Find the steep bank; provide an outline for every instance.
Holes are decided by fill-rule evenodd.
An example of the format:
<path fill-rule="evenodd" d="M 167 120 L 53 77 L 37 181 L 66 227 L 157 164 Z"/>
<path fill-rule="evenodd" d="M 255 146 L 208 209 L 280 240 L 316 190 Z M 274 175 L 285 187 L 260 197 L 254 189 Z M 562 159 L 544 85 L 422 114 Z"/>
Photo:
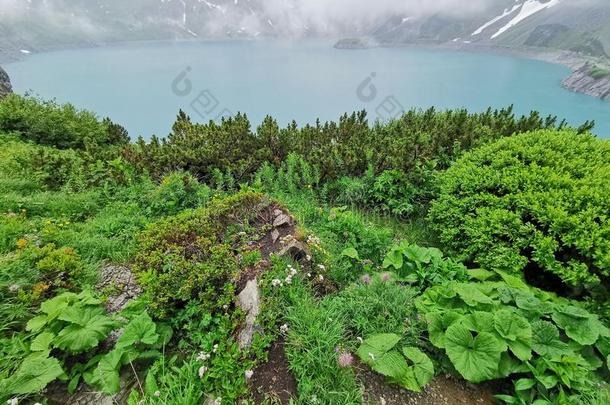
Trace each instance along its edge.
<path fill-rule="evenodd" d="M 0 98 L 1 98 L 12 92 L 12 86 L 8 75 L 0 66 Z"/>
<path fill-rule="evenodd" d="M 610 75 L 606 74 L 596 74 L 590 64 L 586 63 L 572 72 L 561 84 L 566 88 L 570 90 L 582 93 L 605 100 L 610 100 Z"/>

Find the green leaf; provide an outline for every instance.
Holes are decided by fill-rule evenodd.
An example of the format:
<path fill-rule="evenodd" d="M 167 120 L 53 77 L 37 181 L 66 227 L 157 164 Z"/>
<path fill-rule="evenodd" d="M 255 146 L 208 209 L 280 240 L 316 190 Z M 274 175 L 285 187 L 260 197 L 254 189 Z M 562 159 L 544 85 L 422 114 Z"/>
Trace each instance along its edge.
<path fill-rule="evenodd" d="M 531 359 L 532 333 L 532 329 L 530 324 L 526 319 L 510 310 L 500 310 L 494 313 L 494 328 L 499 335 L 508 341 L 508 345 L 511 350 L 520 360 L 525 361 Z"/>
<path fill-rule="evenodd" d="M 481 269 L 470 269 L 469 268 L 468 273 L 471 279 L 472 279 L 480 281 L 485 281 L 493 277 L 496 273 L 487 270 Z"/>
<path fill-rule="evenodd" d="M 359 254 L 358 252 L 355 248 L 351 247 L 344 249 L 341 253 L 341 255 L 355 260 L 360 260 Z"/>
<path fill-rule="evenodd" d="M 474 332 L 485 332 L 494 333 L 494 316 L 491 312 L 475 311 L 473 313 L 465 316 L 459 320 L 465 327 Z"/>
<path fill-rule="evenodd" d="M 364 363 L 372 367 L 372 366 L 376 360 L 389 351 L 394 348 L 401 338 L 399 335 L 393 334 L 378 334 L 372 336 L 365 340 L 363 342 L 357 352 L 357 354 Z"/>
<path fill-rule="evenodd" d="M 76 294 L 67 292 L 59 295 L 42 303 L 41 306 L 41 311 L 48 315 L 48 320 L 50 321 L 56 319 L 67 307 L 75 302 L 79 298 Z"/>
<path fill-rule="evenodd" d="M 522 290 L 529 290 L 529 286 L 520 278 L 514 276 L 499 270 L 495 270 L 501 277 L 506 284 L 511 287 L 514 288 Z"/>
<path fill-rule="evenodd" d="M 513 396 L 498 394 L 499 395 L 494 395 L 494 398 L 498 399 L 504 402 L 509 405 L 518 404 L 520 403 L 517 398 L 513 397 Z"/>
<path fill-rule="evenodd" d="M 583 312 L 577 311 L 569 311 L 573 313 L 559 312 L 553 312 L 552 317 L 553 321 L 561 328 L 565 331 L 566 335 L 577 342 L 582 345 L 592 345 L 598 340 L 602 328 L 600 322 L 590 314 L 583 310 L 588 316 L 586 319 L 582 317 Z M 570 307 L 572 308 L 581 309 L 574 307 Z"/>
<path fill-rule="evenodd" d="M 116 344 L 117 349 L 125 348 L 137 344 L 153 345 L 159 340 L 159 336 L 156 332 L 156 325 L 145 311 L 127 324 L 122 335 L 118 340 Z"/>
<path fill-rule="evenodd" d="M 532 324 L 532 347 L 535 352 L 542 356 L 547 357 L 562 355 L 569 352 L 568 346 L 560 340 L 559 331 L 556 326 L 549 322 L 545 321 L 537 321 Z"/>
<path fill-rule="evenodd" d="M 451 311 L 447 311 L 445 312 L 431 312 L 425 315 L 428 327 L 429 338 L 433 345 L 439 348 L 445 348 L 445 331 L 449 326 L 462 317 L 459 313 Z"/>
<path fill-rule="evenodd" d="M 14 375 L 10 379 L 7 388 L 11 395 L 21 395 L 37 393 L 43 389 L 51 382 L 64 375 L 64 372 L 58 360 L 52 357 L 45 357 L 49 354 L 42 356 L 41 353 L 36 353 L 26 357 Z"/>
<path fill-rule="evenodd" d="M 61 330 L 54 341 L 54 345 L 60 349 L 74 353 L 80 353 L 96 347 L 100 341 L 104 340 L 115 326 L 113 321 L 105 315 L 99 315 L 97 311 L 93 309 L 83 309 L 81 314 L 76 318 L 79 323 L 74 323 Z"/>
<path fill-rule="evenodd" d="M 455 283 L 453 287 L 455 291 L 466 304 L 474 307 L 480 304 L 493 304 L 493 300 L 479 290 L 475 284 L 465 283 Z"/>
<path fill-rule="evenodd" d="M 502 352 L 504 352 L 502 343 L 491 333 L 483 332 L 474 337 L 470 331 L 463 325 L 459 323 L 455 323 L 447 329 L 445 340 L 447 354 L 457 371 L 467 380 L 475 383 L 495 378 L 497 374 Z"/>
<path fill-rule="evenodd" d="M 58 315 L 57 319 L 70 323 L 79 325 L 84 327 L 90 320 L 90 319 L 96 316 L 105 314 L 103 308 L 99 307 L 87 307 L 85 308 L 77 305 L 64 309 L 60 315 Z"/>
<path fill-rule="evenodd" d="M 79 373 L 70 379 L 70 380 L 68 384 L 67 390 L 69 394 L 73 394 L 75 393 L 82 376 L 83 375 Z"/>
<path fill-rule="evenodd" d="M 29 331 L 36 333 L 40 331 L 47 323 L 49 318 L 45 315 L 39 315 L 29 320 L 26 325 L 26 330 Z"/>
<path fill-rule="evenodd" d="M 397 271 L 398 270 L 402 269 L 403 265 L 403 254 L 401 250 L 397 248 L 390 250 L 384 259 L 382 266 L 385 270 L 390 267 L 394 267 Z"/>
<path fill-rule="evenodd" d="M 408 369 L 408 365 L 405 358 L 396 350 L 392 350 L 381 355 L 372 362 L 371 367 L 373 370 L 398 382 Z"/>
<path fill-rule="evenodd" d="M 418 392 L 427 385 L 434 375 L 434 367 L 432 362 L 428 356 L 419 349 L 414 347 L 403 347 L 403 355 L 413 363 L 413 370 L 416 381 L 419 387 Z"/>
<path fill-rule="evenodd" d="M 152 396 L 159 389 L 158 386 L 155 374 L 151 371 L 149 371 L 146 376 L 145 381 L 144 389 L 145 389 L 146 394 Z"/>
<path fill-rule="evenodd" d="M 516 391 L 525 391 L 530 389 L 535 386 L 536 382 L 534 379 L 527 378 L 523 378 L 514 382 L 514 386 Z"/>
<path fill-rule="evenodd" d="M 55 336 L 53 333 L 47 332 L 43 332 L 35 338 L 32 342 L 30 346 L 30 351 L 45 351 L 50 350 L 51 343 Z"/>
<path fill-rule="evenodd" d="M 96 385 L 105 393 L 110 395 L 118 393 L 120 390 L 120 373 L 121 361 L 124 351 L 115 349 L 100 359 L 100 361 L 93 375 L 94 383 Z"/>

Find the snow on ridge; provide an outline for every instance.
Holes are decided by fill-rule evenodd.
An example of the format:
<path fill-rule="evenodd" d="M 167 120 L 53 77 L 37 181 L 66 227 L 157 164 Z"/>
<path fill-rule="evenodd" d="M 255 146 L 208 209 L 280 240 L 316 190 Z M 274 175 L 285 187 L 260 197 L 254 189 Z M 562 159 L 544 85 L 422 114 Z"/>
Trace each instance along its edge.
<path fill-rule="evenodd" d="M 498 37 L 511 28 L 515 26 L 532 15 L 540 11 L 556 6 L 562 0 L 551 0 L 543 4 L 540 0 L 526 0 L 521 7 L 519 14 L 515 17 L 507 24 L 498 30 L 495 34 L 491 36 L 491 39 Z"/>
<path fill-rule="evenodd" d="M 475 36 L 481 34 L 483 31 L 497 22 L 503 19 L 516 11 L 523 5 L 520 4 L 516 4 L 510 9 L 505 9 L 503 13 L 484 24 L 472 33 L 471 36 Z"/>

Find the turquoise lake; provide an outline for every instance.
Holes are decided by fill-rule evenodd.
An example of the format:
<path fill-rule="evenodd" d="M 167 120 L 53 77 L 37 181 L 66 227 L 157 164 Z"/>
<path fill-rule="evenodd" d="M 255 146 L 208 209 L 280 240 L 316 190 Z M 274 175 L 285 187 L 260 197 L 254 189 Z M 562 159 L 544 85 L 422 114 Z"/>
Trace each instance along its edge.
<path fill-rule="evenodd" d="M 203 122 L 240 111 L 246 112 L 255 128 L 266 115 L 272 115 L 283 125 L 295 119 L 300 126 L 320 120 L 335 120 L 345 112 L 366 109 L 371 120 L 387 120 L 399 114 L 402 109 L 435 107 L 441 109 L 464 107 L 475 112 L 514 104 L 516 113 L 526 113 L 533 109 L 564 118 L 575 126 L 587 120 L 596 120 L 595 134 L 610 138 L 610 103 L 563 89 L 560 82 L 570 72 L 566 67 L 533 60 L 489 54 L 403 48 L 379 48 L 363 50 L 334 50 L 332 41 L 312 41 L 286 42 L 262 41 L 178 42 L 135 43 L 99 48 L 70 50 L 28 55 L 22 60 L 5 66 L 18 93 L 29 92 L 92 110 L 125 126 L 133 137 L 167 136 L 180 108 L 197 121 Z"/>

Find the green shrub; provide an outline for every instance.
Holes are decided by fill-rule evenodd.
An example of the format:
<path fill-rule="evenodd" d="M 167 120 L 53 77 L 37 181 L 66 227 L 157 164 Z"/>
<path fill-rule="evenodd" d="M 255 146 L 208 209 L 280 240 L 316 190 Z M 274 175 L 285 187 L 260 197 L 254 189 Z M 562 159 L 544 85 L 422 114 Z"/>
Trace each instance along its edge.
<path fill-rule="evenodd" d="M 127 160 L 141 170 L 146 171 L 157 179 L 171 170 L 188 170 L 198 178 L 209 182 L 215 169 L 224 174 L 231 172 L 238 184 L 251 180 L 250 176 L 266 163 L 276 168 L 292 154 L 300 155 L 310 166 L 318 168 L 321 181 L 335 180 L 344 177 L 359 177 L 372 167 L 374 174 L 393 169 L 407 175 L 433 160 L 441 168 L 445 168 L 465 151 L 488 142 L 517 133 L 545 128 L 562 128 L 567 125 L 564 121 L 558 122 L 556 117 L 541 117 L 537 111 L 521 117 L 516 117 L 511 107 L 502 110 L 489 110 L 482 113 L 471 114 L 464 110 L 437 111 L 433 108 L 426 110 L 412 110 L 386 124 L 378 123 L 370 125 L 364 112 L 342 115 L 337 122 L 316 123 L 299 128 L 294 121 L 281 130 L 274 119 L 267 117 L 256 131 L 252 131 L 247 116 L 239 115 L 219 123 L 195 124 L 181 111 L 170 136 L 163 140 L 153 137 L 148 143 L 141 139 L 124 152 Z M 588 122 L 579 129 L 585 132 L 592 124 Z M 417 184 L 416 179 L 408 177 L 413 184 Z"/>
<path fill-rule="evenodd" d="M 400 217 L 405 217 L 414 212 L 415 206 L 415 201 L 418 191 L 411 183 L 403 173 L 397 170 L 388 170 L 380 174 L 375 180 L 369 192 L 369 200 L 371 205 L 382 213 L 389 214 Z"/>
<path fill-rule="evenodd" d="M 227 198 L 213 200 L 207 208 L 188 211 L 153 224 L 142 234 L 133 269 L 150 299 L 152 310 L 161 317 L 192 300 L 202 303 L 202 310 L 213 312 L 224 305 L 231 304 L 234 292 L 232 281 L 238 271 L 238 263 L 232 243 L 231 232 L 238 234 L 261 208 L 268 204 L 260 194 L 244 192 Z"/>
<path fill-rule="evenodd" d="M 575 294 L 599 293 L 605 295 L 610 285 L 610 222 L 607 217 L 610 210 L 610 142 L 598 139 L 590 135 L 579 135 L 570 131 L 539 131 L 502 140 L 466 154 L 440 177 L 441 195 L 432 205 L 429 218 L 432 225 L 440 233 L 440 237 L 462 260 L 475 262 L 487 269 L 497 269 L 519 274 L 525 272 L 526 279 L 544 288 L 561 288 L 554 280 L 558 279 L 565 285 L 573 288 Z"/>
<path fill-rule="evenodd" d="M 417 245 L 412 245 L 404 241 L 391 247 L 383 262 L 383 268 L 390 270 L 396 273 L 399 280 L 408 282 L 414 284 L 422 290 L 431 286 L 441 284 L 448 281 L 464 281 L 468 279 L 467 269 L 464 265 L 449 258 L 445 258 L 440 250 L 435 248 L 424 248 Z"/>
<path fill-rule="evenodd" d="M 70 148 L 94 150 L 100 148 L 105 148 L 111 145 L 124 145 L 128 143 L 129 139 L 124 129 L 108 120 L 100 121 L 93 113 L 86 111 L 80 111 L 70 104 L 60 105 L 53 101 L 43 101 L 33 97 L 26 97 L 12 94 L 0 101 L 0 130 L 8 132 L 17 132 L 23 140 L 31 141 L 43 145 L 53 146 L 62 149 Z"/>
<path fill-rule="evenodd" d="M 186 209 L 197 208 L 205 205 L 211 196 L 211 190 L 206 186 L 199 183 L 198 180 L 188 173 L 180 172 L 175 172 L 163 177 L 159 186 L 146 196 L 146 201 L 143 201 L 148 208 L 148 212 L 154 217 L 163 216 L 174 215 Z"/>

